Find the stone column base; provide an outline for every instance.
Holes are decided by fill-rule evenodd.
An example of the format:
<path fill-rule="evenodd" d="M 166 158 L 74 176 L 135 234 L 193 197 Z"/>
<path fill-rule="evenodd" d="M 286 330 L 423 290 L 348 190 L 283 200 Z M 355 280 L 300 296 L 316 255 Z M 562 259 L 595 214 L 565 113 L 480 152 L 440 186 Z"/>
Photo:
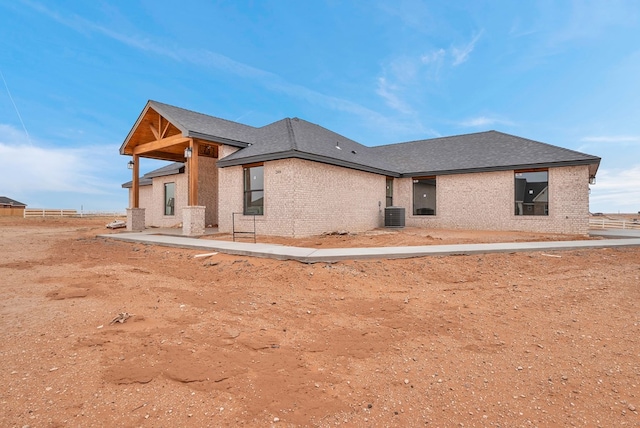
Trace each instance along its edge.
<path fill-rule="evenodd" d="M 145 208 L 127 208 L 126 211 L 127 215 L 126 228 L 127 231 L 143 231 L 145 228 Z"/>
<path fill-rule="evenodd" d="M 183 235 L 190 236 L 200 236 L 204 235 L 205 229 L 205 206 L 187 206 L 182 209 L 183 227 Z"/>

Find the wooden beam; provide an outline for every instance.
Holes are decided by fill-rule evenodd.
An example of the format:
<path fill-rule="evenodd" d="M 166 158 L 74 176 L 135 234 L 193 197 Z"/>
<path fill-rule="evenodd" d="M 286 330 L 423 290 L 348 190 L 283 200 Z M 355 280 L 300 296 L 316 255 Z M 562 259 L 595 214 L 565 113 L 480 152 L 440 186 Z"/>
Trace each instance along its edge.
<path fill-rule="evenodd" d="M 160 137 L 163 138 L 164 138 L 164 135 L 165 137 L 167 131 L 170 124 L 170 123 L 168 120 L 164 128 L 165 129 L 163 129 Z"/>
<path fill-rule="evenodd" d="M 192 157 L 187 159 L 188 165 L 188 175 L 189 187 L 188 206 L 198 206 L 198 143 L 191 138 L 189 141 L 189 146 L 191 149 Z"/>
<path fill-rule="evenodd" d="M 141 144 L 133 148 L 133 155 L 139 155 L 147 152 L 154 151 L 171 146 L 189 143 L 191 139 L 183 137 L 179 135 L 172 136 L 147 143 Z"/>
<path fill-rule="evenodd" d="M 133 155 L 132 183 L 133 197 L 132 208 L 139 208 L 139 167 L 140 157 L 137 155 Z"/>
<path fill-rule="evenodd" d="M 165 152 L 149 152 L 144 155 L 144 158 L 162 160 L 166 161 L 183 162 L 185 161 L 183 152 L 180 152 L 180 154 L 169 153 Z"/>
<path fill-rule="evenodd" d="M 150 124 L 149 122 L 149 126 L 153 134 L 157 141 L 161 139 L 161 137 L 158 131 L 151 122 Z"/>

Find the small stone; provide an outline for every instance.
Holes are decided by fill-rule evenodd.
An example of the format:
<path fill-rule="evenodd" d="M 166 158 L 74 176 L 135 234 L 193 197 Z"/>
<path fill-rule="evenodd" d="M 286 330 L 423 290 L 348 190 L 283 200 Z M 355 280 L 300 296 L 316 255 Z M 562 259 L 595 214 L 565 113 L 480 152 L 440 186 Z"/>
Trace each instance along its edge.
<path fill-rule="evenodd" d="M 634 405 L 630 404 L 629 403 L 628 408 L 629 410 L 634 412 L 636 411 L 636 407 Z"/>
<path fill-rule="evenodd" d="M 562 375 L 561 379 L 565 381 L 568 380 L 568 376 L 564 375 Z"/>
<path fill-rule="evenodd" d="M 404 379 L 404 383 L 407 384 L 409 384 L 409 379 Z"/>
<path fill-rule="evenodd" d="M 522 366 L 518 366 L 517 369 L 519 371 L 523 370 L 523 367 Z"/>
<path fill-rule="evenodd" d="M 274 417 L 273 422 L 277 422 L 275 423 L 279 422 L 280 419 L 278 417 Z"/>

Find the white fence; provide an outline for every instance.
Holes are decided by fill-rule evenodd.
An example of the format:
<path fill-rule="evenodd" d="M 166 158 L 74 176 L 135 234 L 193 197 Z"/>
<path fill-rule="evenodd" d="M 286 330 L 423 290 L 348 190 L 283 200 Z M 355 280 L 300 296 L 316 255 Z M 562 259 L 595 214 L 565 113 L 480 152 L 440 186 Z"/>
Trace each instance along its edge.
<path fill-rule="evenodd" d="M 82 211 L 78 213 L 77 212 L 77 216 L 82 217 L 126 217 L 126 212 L 108 211 Z"/>
<path fill-rule="evenodd" d="M 42 209 L 28 208 L 24 210 L 24 218 L 43 217 L 123 217 L 127 214 L 123 212 L 107 211 L 79 211 L 72 209 Z"/>
<path fill-rule="evenodd" d="M 599 218 L 590 218 L 589 223 L 590 228 L 599 229 L 629 229 L 640 230 L 640 220 L 637 219 L 631 220 L 609 219 L 605 217 Z"/>

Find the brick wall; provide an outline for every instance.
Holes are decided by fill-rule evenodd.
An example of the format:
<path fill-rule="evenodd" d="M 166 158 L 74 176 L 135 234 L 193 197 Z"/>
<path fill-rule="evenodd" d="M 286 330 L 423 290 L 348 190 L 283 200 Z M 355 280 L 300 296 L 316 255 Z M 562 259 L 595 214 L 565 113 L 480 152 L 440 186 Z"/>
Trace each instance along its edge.
<path fill-rule="evenodd" d="M 218 223 L 218 169 L 216 165 L 217 159 L 200 156 L 198 160 L 198 200 L 197 204 L 201 206 L 205 206 L 205 225 L 214 225 Z"/>
<path fill-rule="evenodd" d="M 436 198 L 437 216 L 416 216 L 412 215 L 413 199 L 413 178 L 394 179 L 394 192 L 393 205 L 406 208 L 406 226 L 434 228 L 531 231 L 572 234 L 586 234 L 588 230 L 588 166 L 549 168 L 549 216 L 515 216 L 514 211 L 514 171 L 508 171 L 438 176 Z M 287 159 L 267 162 L 264 166 L 265 199 L 264 216 L 256 216 L 256 230 L 259 235 L 272 235 L 301 237 L 336 231 L 360 232 L 384 226 L 385 189 L 386 184 L 384 176 L 298 159 Z M 243 213 L 243 170 L 241 166 L 217 168 L 214 160 L 200 159 L 200 204 L 207 206 L 207 224 L 218 224 L 221 232 L 231 233 L 232 229 L 232 213 Z M 142 186 L 140 196 L 140 208 L 146 208 L 147 226 L 167 227 L 182 223 L 181 210 L 187 203 L 187 173 L 153 179 L 153 192 L 146 192 L 152 186 Z M 164 182 L 176 181 L 176 216 L 163 216 Z M 237 230 L 253 230 L 253 216 L 236 215 Z M 225 157 L 238 149 L 223 145 L 220 149 L 220 158 Z"/>
<path fill-rule="evenodd" d="M 167 176 L 152 178 L 152 185 L 141 186 L 139 189 L 139 208 L 145 208 L 145 223 L 146 227 L 172 227 L 179 226 L 182 222 L 182 208 L 187 205 L 187 189 L 188 183 L 186 174 L 176 174 Z M 169 182 L 175 182 L 175 201 L 174 210 L 175 216 L 164 216 L 164 184 Z M 132 206 L 132 197 L 133 191 L 129 188 L 129 206 Z"/>
<path fill-rule="evenodd" d="M 188 205 L 188 186 L 187 173 L 179 174 L 153 178 L 153 203 L 151 207 L 152 213 L 152 223 L 147 226 L 164 227 L 176 227 L 182 224 L 182 208 Z M 175 182 L 175 191 L 174 216 L 164 216 L 164 183 Z"/>
<path fill-rule="evenodd" d="M 515 216 L 514 211 L 514 171 L 506 171 L 470 174 L 437 176 L 437 214 L 433 216 L 413 216 L 412 211 L 412 178 L 396 179 L 396 192 L 394 200 L 396 205 L 405 207 L 407 215 L 406 222 L 407 226 L 439 228 L 530 231 L 572 234 L 588 234 L 588 166 L 583 166 L 549 168 L 549 216 Z"/>
<path fill-rule="evenodd" d="M 376 228 L 382 224 L 385 199 L 385 177 L 379 175 L 298 159 L 287 159 L 264 163 L 265 198 L 264 215 L 256 217 L 256 232 L 260 235 L 273 235 L 297 237 L 307 236 L 335 231 L 359 232 Z M 243 168 L 238 166 L 219 169 L 220 189 L 219 227 L 221 232 L 232 232 L 232 212 L 243 212 Z M 252 230 L 253 217 L 245 216 L 236 216 L 237 228 Z"/>

